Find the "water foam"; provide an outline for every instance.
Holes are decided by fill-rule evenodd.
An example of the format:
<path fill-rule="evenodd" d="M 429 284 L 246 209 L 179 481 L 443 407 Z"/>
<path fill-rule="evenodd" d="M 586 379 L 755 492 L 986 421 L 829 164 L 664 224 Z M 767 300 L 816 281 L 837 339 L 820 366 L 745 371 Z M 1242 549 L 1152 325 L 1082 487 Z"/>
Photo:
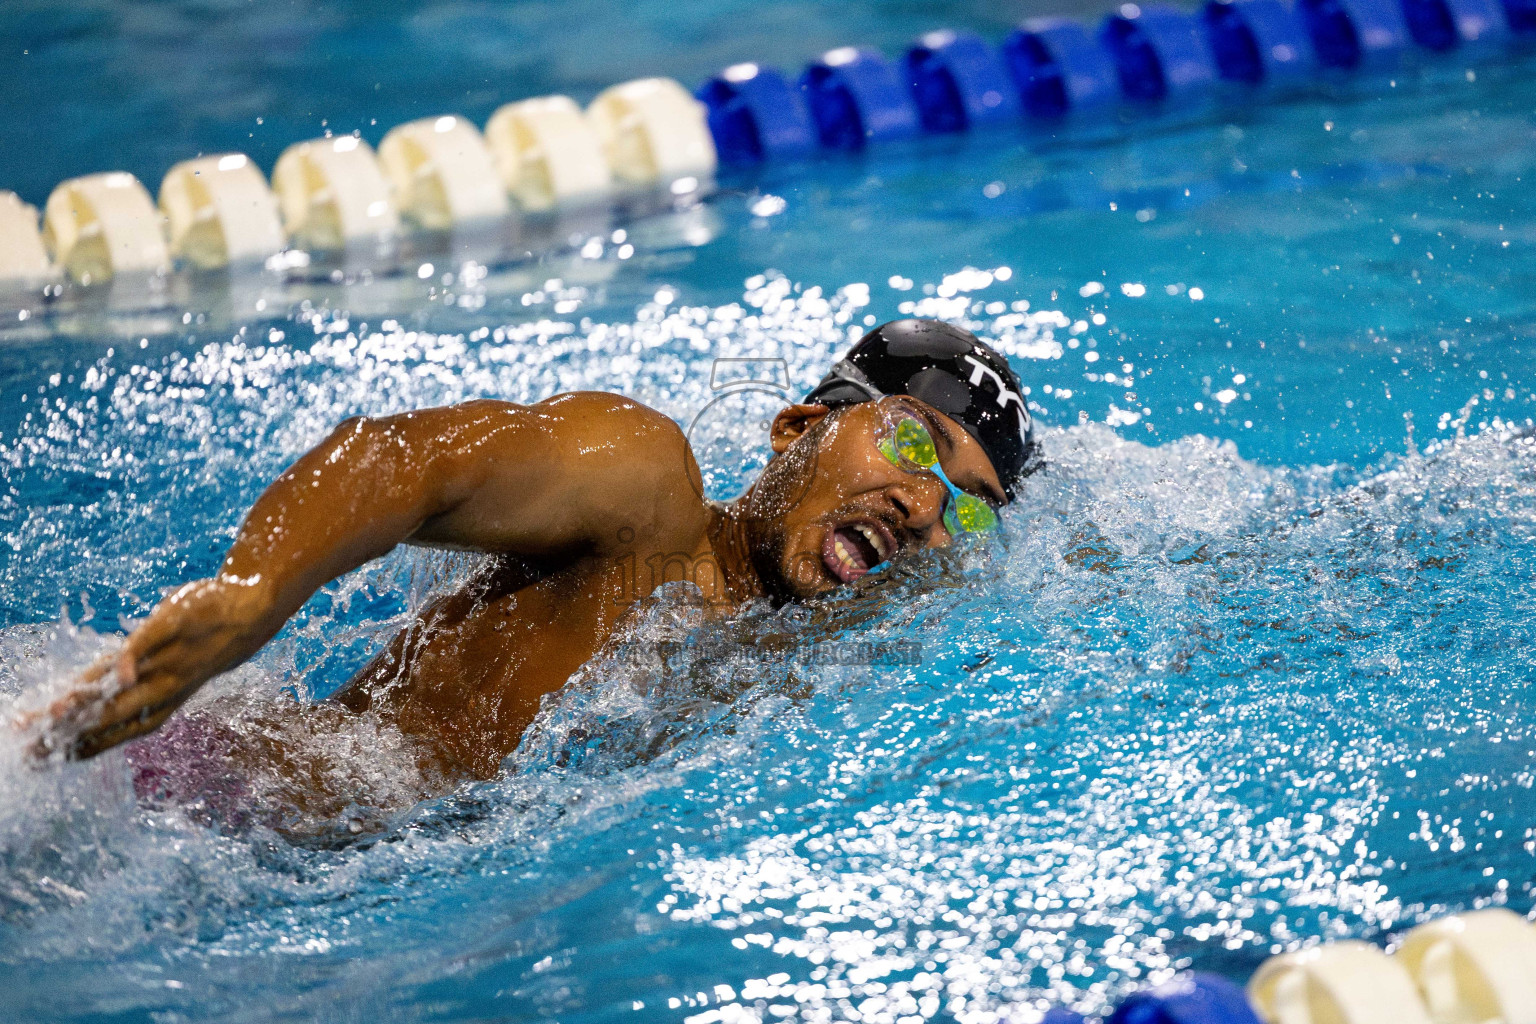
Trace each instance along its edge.
<path fill-rule="evenodd" d="M 1364 469 L 1252 461 L 1230 442 L 1192 435 L 1143 444 L 1144 423 L 1047 428 L 1048 467 L 1005 514 L 1006 541 L 905 565 L 811 607 L 749 608 L 725 622 L 706 622 L 684 592 L 665 595 L 547 705 L 498 778 L 434 796 L 407 749 L 370 722 L 302 712 L 294 700 L 324 696 L 432 595 L 463 580 L 474 565 L 403 553 L 327 589 L 263 655 L 198 696 L 187 717 L 232 728 L 225 745 L 298 747 L 337 799 L 306 813 L 279 773 L 225 773 L 192 732 L 156 738 L 176 774 L 153 800 L 135 796 L 133 758 L 119 750 L 84 764 L 26 766 L 20 743 L 0 744 L 0 956 L 17 980 L 15 1003 L 65 1017 L 107 1003 L 198 1016 L 301 1017 L 321 1006 L 406 1017 L 523 1007 L 582 1020 L 637 1002 L 670 1013 L 845 1015 L 854 1007 L 868 1019 L 1039 1010 L 1050 998 L 1098 1009 L 1130 985 L 1188 963 L 1240 972 L 1268 952 L 1326 935 L 1378 935 L 1450 905 L 1531 900 L 1529 682 L 1508 652 L 1528 649 L 1532 440 L 1501 422 L 1478 431 L 1465 418 L 1439 441 Z M 525 401 L 577 386 L 627 390 L 683 421 L 711 400 L 709 364 L 721 352 L 783 359 L 792 386 L 807 384 L 862 325 L 868 289 L 824 293 L 766 274 L 723 306 L 644 303 L 633 319 L 545 318 L 460 332 L 365 324 L 328 309 L 196 346 L 177 336 L 63 369 L 0 446 L 13 493 L 2 498 L 7 596 L 0 683 L 28 707 L 62 686 L 170 583 L 210 568 L 256 489 L 339 418 L 491 394 Z M 1054 309 L 985 311 L 985 296 L 957 309 L 1028 367 L 1049 370 L 1066 357 L 1063 317 Z M 255 976 L 272 999 L 258 1012 L 243 995 Z M 539 302 L 599 302 L 551 285 Z M 1071 424 L 1077 409 L 1058 393 L 1050 411 Z M 49 621 L 62 600 L 83 625 Z"/>

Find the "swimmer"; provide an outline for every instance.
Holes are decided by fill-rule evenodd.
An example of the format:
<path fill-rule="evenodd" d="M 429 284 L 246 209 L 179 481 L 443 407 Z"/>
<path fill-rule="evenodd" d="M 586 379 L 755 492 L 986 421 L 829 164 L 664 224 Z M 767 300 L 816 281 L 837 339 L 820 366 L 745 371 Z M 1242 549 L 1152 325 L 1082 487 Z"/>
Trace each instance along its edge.
<path fill-rule="evenodd" d="M 856 343 L 804 400 L 781 409 L 770 426 L 771 460 L 744 494 L 728 504 L 705 500 L 695 459 L 678 424 L 657 411 L 611 393 L 568 392 L 528 406 L 487 399 L 386 417 L 348 419 L 270 485 L 250 511 L 216 576 L 187 584 L 165 598 L 121 646 L 82 675 L 75 690 L 51 704 L 41 750 L 84 759 L 157 728 L 205 682 L 251 658 L 321 586 L 402 544 L 486 553 L 489 564 L 460 590 L 433 602 L 349 683 L 325 703 L 336 714 L 371 712 L 419 746 L 437 778 L 491 778 L 536 715 L 540 701 L 595 655 L 632 607 L 666 582 L 691 581 L 709 608 L 726 609 L 760 597 L 779 603 L 823 595 L 919 549 L 944 548 L 960 533 L 987 534 L 1037 460 L 1032 424 L 1018 380 L 1003 357 L 967 332 L 941 321 L 909 319 L 884 324 Z"/>

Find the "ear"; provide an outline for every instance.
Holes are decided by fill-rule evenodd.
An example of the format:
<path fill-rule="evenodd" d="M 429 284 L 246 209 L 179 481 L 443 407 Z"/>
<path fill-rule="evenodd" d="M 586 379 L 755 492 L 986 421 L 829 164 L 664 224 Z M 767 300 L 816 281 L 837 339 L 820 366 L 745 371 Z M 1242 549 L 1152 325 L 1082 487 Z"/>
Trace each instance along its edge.
<path fill-rule="evenodd" d="M 796 404 L 785 407 L 777 414 L 770 428 L 770 437 L 772 449 L 776 455 L 785 452 L 793 442 L 802 436 L 819 422 L 826 417 L 830 410 L 828 406 L 817 404 Z"/>

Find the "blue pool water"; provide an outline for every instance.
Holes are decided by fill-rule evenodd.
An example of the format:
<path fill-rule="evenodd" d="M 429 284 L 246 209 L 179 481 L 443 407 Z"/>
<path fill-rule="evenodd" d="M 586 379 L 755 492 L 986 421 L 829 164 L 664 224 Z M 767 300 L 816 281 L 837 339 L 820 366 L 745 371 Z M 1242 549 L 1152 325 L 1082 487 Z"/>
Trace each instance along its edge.
<path fill-rule="evenodd" d="M 1529 57 L 1489 63 L 1440 62 L 1274 104 L 1059 141 L 1020 131 L 732 178 L 703 206 L 592 235 L 577 249 L 504 271 L 444 265 L 381 280 L 195 288 L 162 307 L 79 303 L 0 328 L 0 692 L 32 707 L 177 583 L 210 572 L 261 486 L 342 418 L 487 396 L 529 401 L 575 387 L 629 393 L 713 437 L 730 426 L 749 466 L 766 392 L 720 398 L 717 358 L 758 358 L 798 396 L 864 325 L 909 313 L 955 318 L 997 342 L 1032 389 L 1050 464 L 1006 514 L 1007 542 L 905 567 L 823 604 L 703 623 L 685 599 L 669 600 L 552 699 L 500 778 L 417 804 L 405 758 L 365 722 L 338 729 L 294 702 L 338 686 L 422 601 L 470 571 L 467 561 L 404 551 L 327 589 L 256 661 L 210 686 L 195 704 L 250 739 L 279 730 L 357 801 L 316 831 L 384 819 L 354 842 L 292 845 L 261 829 L 222 833 L 197 806 L 136 802 L 124 753 L 38 770 L 0 740 L 0 1016 L 26 1021 L 340 1020 L 1031 1020 L 1049 1004 L 1100 1011 L 1131 989 L 1190 965 L 1241 979 L 1270 953 L 1341 935 L 1384 940 L 1430 915 L 1498 902 L 1529 913 L 1536 876 L 1532 709 L 1536 554 L 1536 356 L 1529 341 L 1536 305 L 1536 91 Z M 503 99 L 668 70 L 691 82 L 729 61 L 766 53 L 785 63 L 838 41 L 898 42 L 938 22 L 999 34 L 999 16 L 965 4 L 927 15 L 787 6 L 757 21 L 726 5 L 647 4 L 629 36 L 565 6 L 335 5 L 303 29 L 242 5 L 108 3 L 65 14 L 19 4 L 42 71 L 0 70 L 5 104 L 55 114 L 61 141 L 41 134 L 46 117 L 0 118 L 4 179 L 37 202 L 59 176 L 121 165 L 148 179 L 197 147 L 251 147 L 262 162 L 326 118 L 347 128 L 451 109 L 479 116 Z M 738 465 L 703 459 L 720 493 L 741 482 Z M 115 85 L 127 112 L 78 106 Z M 272 130 L 242 144 L 234 109 Z M 246 784 L 276 805 L 281 786 L 257 777 Z M 876 643 L 917 657 L 863 658 Z M 273 62 L 317 72 L 269 77 Z"/>

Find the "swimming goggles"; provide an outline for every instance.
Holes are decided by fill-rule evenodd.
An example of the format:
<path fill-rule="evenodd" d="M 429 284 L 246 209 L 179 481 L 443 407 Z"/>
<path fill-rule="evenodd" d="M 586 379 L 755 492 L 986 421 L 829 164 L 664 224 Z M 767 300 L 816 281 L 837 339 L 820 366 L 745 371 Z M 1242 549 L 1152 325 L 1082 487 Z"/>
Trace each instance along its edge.
<path fill-rule="evenodd" d="M 947 477 L 939 461 L 934 440 L 927 427 L 913 414 L 903 410 L 888 416 L 885 429 L 876 442 L 877 447 L 892 464 L 909 473 L 931 472 L 947 487 L 948 495 L 942 517 L 943 524 L 952 536 L 962 533 L 985 533 L 997 530 L 1000 522 L 994 509 L 982 499 L 961 490 Z"/>

